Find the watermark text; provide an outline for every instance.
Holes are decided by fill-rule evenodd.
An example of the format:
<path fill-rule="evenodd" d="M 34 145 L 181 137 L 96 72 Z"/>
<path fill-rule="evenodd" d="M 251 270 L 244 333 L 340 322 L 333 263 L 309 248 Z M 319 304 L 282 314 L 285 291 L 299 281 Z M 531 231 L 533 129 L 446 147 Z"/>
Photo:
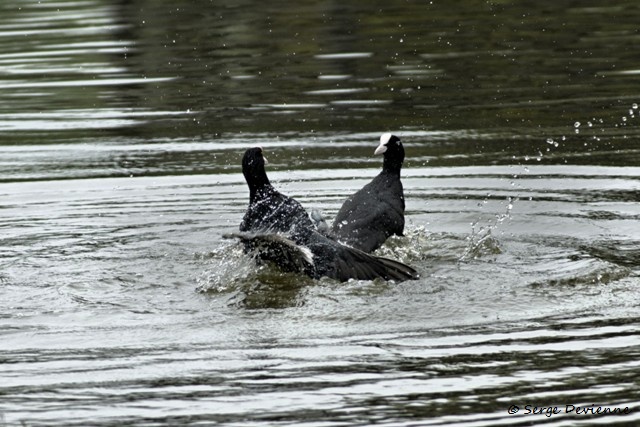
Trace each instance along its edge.
<path fill-rule="evenodd" d="M 522 415 L 543 415 L 547 417 L 560 414 L 591 415 L 623 415 L 631 413 L 630 407 L 614 406 L 604 406 L 593 404 L 586 406 L 578 406 L 569 404 L 561 406 L 539 406 L 528 404 L 523 406 L 513 405 L 510 406 L 507 411 L 511 415 L 520 413 Z"/>

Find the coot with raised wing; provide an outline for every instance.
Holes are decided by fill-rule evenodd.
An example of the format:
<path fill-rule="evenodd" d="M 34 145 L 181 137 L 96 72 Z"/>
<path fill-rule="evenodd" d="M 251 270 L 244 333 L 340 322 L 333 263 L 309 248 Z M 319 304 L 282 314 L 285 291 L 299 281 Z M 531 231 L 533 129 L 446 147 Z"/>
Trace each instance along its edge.
<path fill-rule="evenodd" d="M 271 185 L 265 170 L 265 161 L 262 148 L 247 149 L 242 161 L 243 171 L 250 193 L 249 205 L 240 226 L 240 233 L 234 233 L 224 236 L 238 238 L 244 243 L 246 252 L 255 253 L 258 259 L 270 261 L 287 271 L 304 273 L 313 278 L 319 278 L 325 276 L 341 281 L 352 279 L 367 280 L 378 278 L 400 281 L 419 278 L 417 272 L 412 268 L 400 262 L 386 258 L 374 256 L 342 244 L 331 238 L 318 232 L 309 216 L 299 202 L 279 192 Z"/>

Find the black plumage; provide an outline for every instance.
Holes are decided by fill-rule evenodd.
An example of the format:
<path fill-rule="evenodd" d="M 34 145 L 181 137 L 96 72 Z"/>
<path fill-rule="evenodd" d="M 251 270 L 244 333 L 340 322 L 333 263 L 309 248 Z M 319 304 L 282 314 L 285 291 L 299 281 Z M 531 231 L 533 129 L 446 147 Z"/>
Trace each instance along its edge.
<path fill-rule="evenodd" d="M 365 252 L 372 252 L 378 248 L 392 235 L 402 236 L 404 231 L 404 219 L 405 203 L 402 183 L 400 177 L 401 170 L 405 155 L 403 145 L 397 136 L 386 133 L 381 136 L 379 145 L 374 154 L 383 154 L 383 167 L 381 172 L 370 182 L 346 200 L 337 214 L 332 226 L 331 232 L 339 241 Z"/>
<path fill-rule="evenodd" d="M 400 262 L 386 258 L 374 256 L 344 245 L 330 237 L 317 231 L 312 220 L 302 206 L 295 200 L 277 191 L 270 183 L 265 170 L 265 161 L 261 148 L 251 148 L 245 152 L 243 159 L 243 172 L 250 191 L 249 205 L 240 226 L 240 233 L 233 233 L 225 237 L 239 238 L 245 244 L 245 250 L 256 254 L 257 258 L 273 262 L 283 270 L 304 273 L 313 278 L 319 278 L 325 276 L 341 281 L 352 279 L 369 280 L 380 278 L 399 281 L 418 278 L 417 272 L 412 268 Z"/>

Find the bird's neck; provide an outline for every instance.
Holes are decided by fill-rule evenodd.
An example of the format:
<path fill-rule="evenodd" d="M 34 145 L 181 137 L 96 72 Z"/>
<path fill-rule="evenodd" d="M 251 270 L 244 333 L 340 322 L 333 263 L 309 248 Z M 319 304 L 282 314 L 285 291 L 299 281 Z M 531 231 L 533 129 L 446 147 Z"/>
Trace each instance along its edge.
<path fill-rule="evenodd" d="M 249 188 L 250 192 L 250 202 L 254 201 L 261 196 L 265 189 L 272 188 L 269 180 L 266 173 L 261 167 L 256 170 L 249 171 L 243 170 L 247 184 Z"/>
<path fill-rule="evenodd" d="M 403 162 L 402 160 L 393 160 L 387 159 L 385 158 L 383 162 L 383 171 L 387 173 L 397 175 L 398 175 L 399 177 Z"/>
<path fill-rule="evenodd" d="M 250 194 L 250 204 L 265 197 L 269 193 L 273 191 L 273 188 L 267 178 L 266 182 L 254 183 L 249 186 Z"/>

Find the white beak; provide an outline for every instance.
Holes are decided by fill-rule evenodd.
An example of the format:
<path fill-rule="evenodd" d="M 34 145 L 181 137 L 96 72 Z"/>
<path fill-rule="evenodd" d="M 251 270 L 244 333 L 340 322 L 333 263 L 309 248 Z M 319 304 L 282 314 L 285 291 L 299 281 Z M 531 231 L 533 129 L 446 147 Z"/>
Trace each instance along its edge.
<path fill-rule="evenodd" d="M 257 146 L 257 148 L 259 148 L 261 153 L 263 154 L 263 158 L 265 166 L 267 164 L 268 164 L 267 158 L 264 155 L 264 151 L 262 147 L 261 146 Z"/>
<path fill-rule="evenodd" d="M 386 144 L 390 141 L 393 135 L 390 133 L 383 133 L 380 138 L 380 144 L 377 148 L 374 153 L 374 155 L 377 155 L 382 154 L 386 152 L 387 148 Z"/>
<path fill-rule="evenodd" d="M 387 146 L 382 143 L 375 149 L 374 155 L 379 155 L 385 153 L 387 150 Z"/>

